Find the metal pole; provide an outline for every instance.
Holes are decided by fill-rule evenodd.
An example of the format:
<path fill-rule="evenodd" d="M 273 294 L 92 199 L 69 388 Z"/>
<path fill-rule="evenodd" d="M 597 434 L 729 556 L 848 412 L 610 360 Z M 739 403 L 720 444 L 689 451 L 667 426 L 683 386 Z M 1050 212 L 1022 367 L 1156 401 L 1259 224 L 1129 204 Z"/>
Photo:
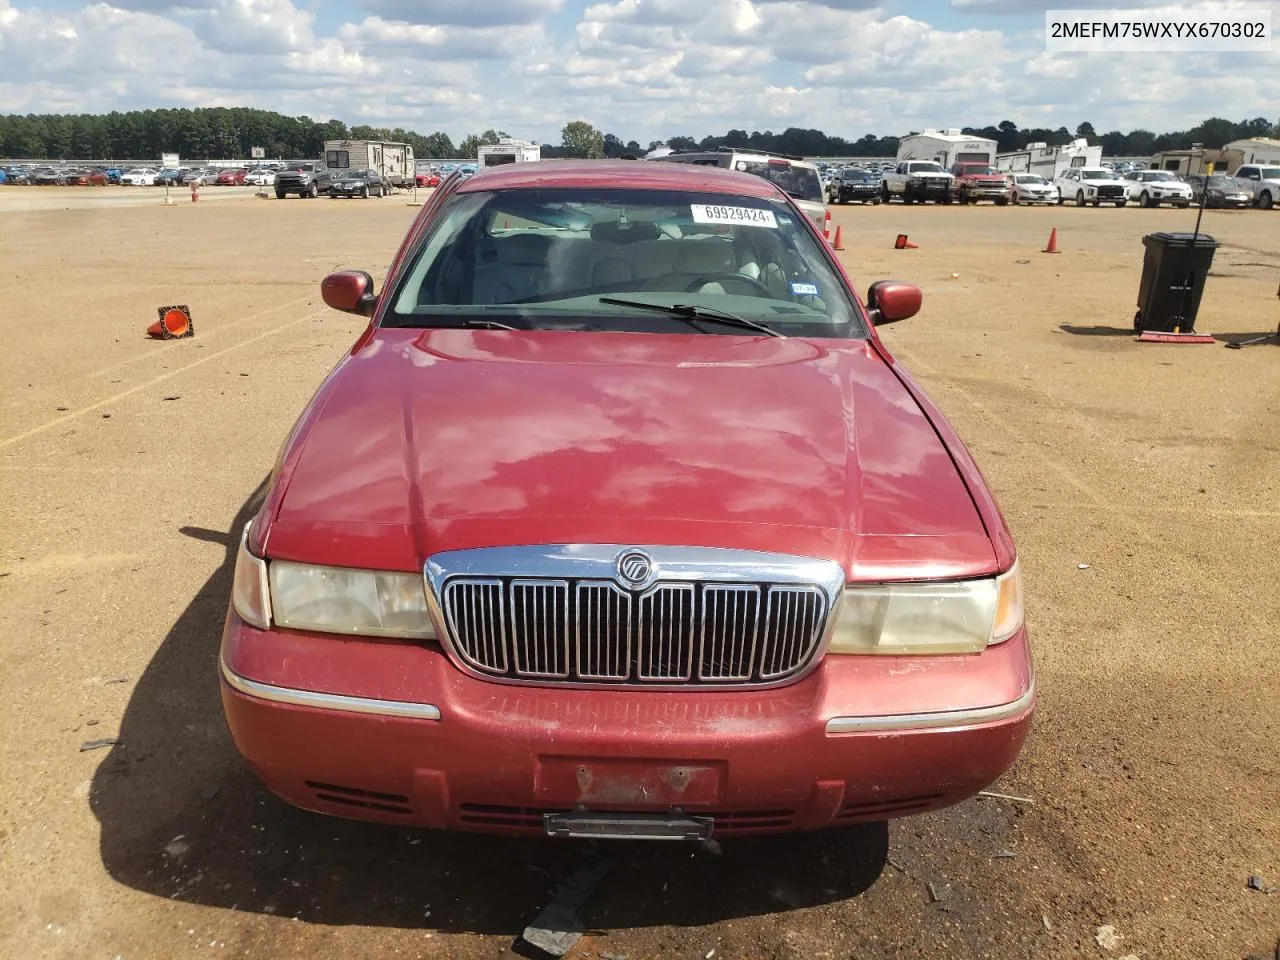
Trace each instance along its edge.
<path fill-rule="evenodd" d="M 1191 244 L 1193 257 L 1198 243 L 1198 239 L 1201 222 L 1206 203 L 1209 186 L 1209 179 L 1212 175 L 1213 167 L 1211 162 L 1206 170 L 1204 184 Z M 1189 305 L 1191 289 L 1194 283 L 1194 274 L 1189 274 L 1183 279 L 1184 291 L 1182 305 L 1182 313 L 1178 323 L 1175 328 L 1176 332 L 1191 333 L 1194 328 L 1194 323 L 1191 330 L 1184 330 L 1183 325 L 1186 321 Z"/>

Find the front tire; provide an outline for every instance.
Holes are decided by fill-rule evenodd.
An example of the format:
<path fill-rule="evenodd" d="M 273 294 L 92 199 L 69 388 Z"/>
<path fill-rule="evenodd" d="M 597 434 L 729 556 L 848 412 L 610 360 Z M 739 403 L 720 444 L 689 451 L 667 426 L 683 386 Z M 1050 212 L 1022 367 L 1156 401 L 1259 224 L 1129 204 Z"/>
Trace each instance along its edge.
<path fill-rule="evenodd" d="M 1086 204 L 1085 195 L 1083 191 L 1078 191 L 1076 198 L 1076 203 L 1077 207 L 1084 207 Z"/>
<path fill-rule="evenodd" d="M 1118 208 L 1124 208 L 1127 204 L 1127 200 L 1120 200 L 1115 202 L 1115 206 Z"/>
<path fill-rule="evenodd" d="M 370 191 L 367 185 L 362 190 L 362 199 L 370 199 Z"/>
<path fill-rule="evenodd" d="M 1143 208 L 1149 208 L 1153 205 L 1150 196 L 1145 190 L 1139 197 L 1139 205 Z"/>
<path fill-rule="evenodd" d="M 317 197 L 319 192 L 316 184 L 312 183 L 309 187 L 305 195 L 309 199 L 313 199 Z"/>
<path fill-rule="evenodd" d="M 995 200 L 996 206 L 1007 206 L 1010 201 L 1006 198 L 1001 197 Z"/>
<path fill-rule="evenodd" d="M 280 190 L 275 190 L 275 197 L 280 200 L 285 199 L 287 195 L 284 191 Z"/>
<path fill-rule="evenodd" d="M 1268 210 L 1272 208 L 1274 201 L 1272 195 L 1269 191 L 1264 191 L 1260 194 L 1258 203 L 1261 209 Z"/>

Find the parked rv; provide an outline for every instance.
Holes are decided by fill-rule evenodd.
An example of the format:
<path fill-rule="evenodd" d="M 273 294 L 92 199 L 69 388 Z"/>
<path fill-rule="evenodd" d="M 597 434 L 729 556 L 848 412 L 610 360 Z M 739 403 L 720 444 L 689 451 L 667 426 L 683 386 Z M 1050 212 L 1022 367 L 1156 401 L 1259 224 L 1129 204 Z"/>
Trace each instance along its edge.
<path fill-rule="evenodd" d="M 498 144 L 488 144 L 480 146 L 477 151 L 478 167 L 482 169 L 511 163 L 539 161 L 541 147 L 537 143 L 513 138 L 502 138 Z"/>
<path fill-rule="evenodd" d="M 1043 142 L 1028 143 L 1024 150 L 998 154 L 995 163 L 997 169 L 1002 172 L 1035 174 L 1049 181 L 1053 181 L 1062 176 L 1065 171 L 1073 167 L 1083 167 L 1096 168 L 1101 166 L 1102 156 L 1102 146 L 1090 146 L 1085 138 L 1079 138 L 1065 145 L 1051 147 Z"/>
<path fill-rule="evenodd" d="M 332 140 L 325 142 L 325 166 L 336 176 L 346 172 L 372 169 L 378 172 L 385 183 L 398 188 L 411 188 L 414 184 L 415 164 L 413 150 L 408 144 L 391 142 L 359 140 Z"/>
<path fill-rule="evenodd" d="M 946 170 L 959 164 L 973 163 L 995 165 L 998 144 L 993 140 L 965 135 L 957 128 L 938 130 L 930 128 L 919 134 L 911 135 L 900 139 L 897 157 L 898 161 L 928 160 L 936 162 Z"/>

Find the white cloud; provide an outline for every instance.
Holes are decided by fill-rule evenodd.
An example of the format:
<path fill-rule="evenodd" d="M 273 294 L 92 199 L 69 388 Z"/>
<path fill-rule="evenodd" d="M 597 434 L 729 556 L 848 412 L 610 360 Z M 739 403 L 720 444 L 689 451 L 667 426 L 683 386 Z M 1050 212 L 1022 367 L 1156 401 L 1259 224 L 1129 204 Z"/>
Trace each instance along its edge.
<path fill-rule="evenodd" d="M 491 26 L 535 23 L 557 11 L 564 5 L 564 0 L 364 0 L 363 7 L 373 13 L 390 19 L 419 24 L 438 25 Z"/>
<path fill-rule="evenodd" d="M 42 8 L 0 0 L 0 112 L 73 112 L 189 105 L 249 105 L 286 113 L 462 135 L 490 127 L 555 142 L 565 121 L 579 118 L 641 143 L 676 134 L 814 127 L 852 139 L 914 128 L 1012 120 L 1024 126 L 1073 127 L 1087 119 L 1098 129 L 1185 129 L 1214 114 L 1276 117 L 1275 99 L 1262 83 L 1239 83 L 1238 76 L 1280 76 L 1280 43 L 1272 54 L 1180 56 L 1175 71 L 1158 55 L 1049 55 L 1044 52 L 1043 24 L 1003 14 L 1038 14 L 1047 4 L 1032 0 L 951 0 L 951 10 L 890 0 L 584 0 L 331 0 L 322 7 L 314 0 L 124 0 Z M 1106 0 L 1105 6 L 1130 5 L 1127 0 Z M 1224 0 L 1238 7 L 1258 0 Z"/>

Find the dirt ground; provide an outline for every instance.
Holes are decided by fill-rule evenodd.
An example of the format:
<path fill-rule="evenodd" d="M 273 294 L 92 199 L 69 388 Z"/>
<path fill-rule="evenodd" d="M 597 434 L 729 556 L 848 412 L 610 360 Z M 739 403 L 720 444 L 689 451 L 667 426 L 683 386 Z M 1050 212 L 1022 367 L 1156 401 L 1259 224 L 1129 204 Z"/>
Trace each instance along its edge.
<path fill-rule="evenodd" d="M 1251 873 L 1280 886 L 1280 646 L 1280 347 L 1137 345 L 1130 334 L 1145 232 L 1191 228 L 1194 211 L 905 207 L 833 207 L 859 285 L 884 276 L 913 280 L 926 290 L 922 315 L 884 330 L 884 338 L 952 419 L 986 471 L 1020 543 L 1041 694 L 1036 726 L 1020 763 L 995 789 L 1034 803 L 979 798 L 945 812 L 852 831 L 725 844 L 721 853 L 678 846 L 611 846 L 613 868 L 581 913 L 592 931 L 573 956 L 647 958 L 1235 958 L 1273 955 L 1280 932 L 1280 896 L 1247 889 Z M 0 716 L 0 955 L 17 958 L 356 957 L 492 957 L 529 950 L 515 939 L 584 856 L 580 845 L 393 830 L 290 810 L 263 790 L 232 749 L 217 698 L 216 649 L 229 589 L 231 542 L 298 411 L 361 325 L 322 306 L 316 283 L 331 268 L 362 267 L 381 277 L 414 212 L 401 197 L 345 203 L 235 199 L 213 204 L 101 204 L 22 210 L 0 194 L 0 477 L 0 654 L 7 670 Z M 1198 326 L 1222 337 L 1267 333 L 1280 321 L 1280 213 L 1207 212 L 1203 228 L 1221 241 Z M 143 337 L 160 304 L 189 304 L 198 336 L 166 344 Z M 1108 949 L 1094 939 L 1105 924 L 1121 938 Z M 892 250 L 898 232 L 921 244 L 918 250 Z M 1053 225 L 1063 253 L 1041 253 Z"/>

